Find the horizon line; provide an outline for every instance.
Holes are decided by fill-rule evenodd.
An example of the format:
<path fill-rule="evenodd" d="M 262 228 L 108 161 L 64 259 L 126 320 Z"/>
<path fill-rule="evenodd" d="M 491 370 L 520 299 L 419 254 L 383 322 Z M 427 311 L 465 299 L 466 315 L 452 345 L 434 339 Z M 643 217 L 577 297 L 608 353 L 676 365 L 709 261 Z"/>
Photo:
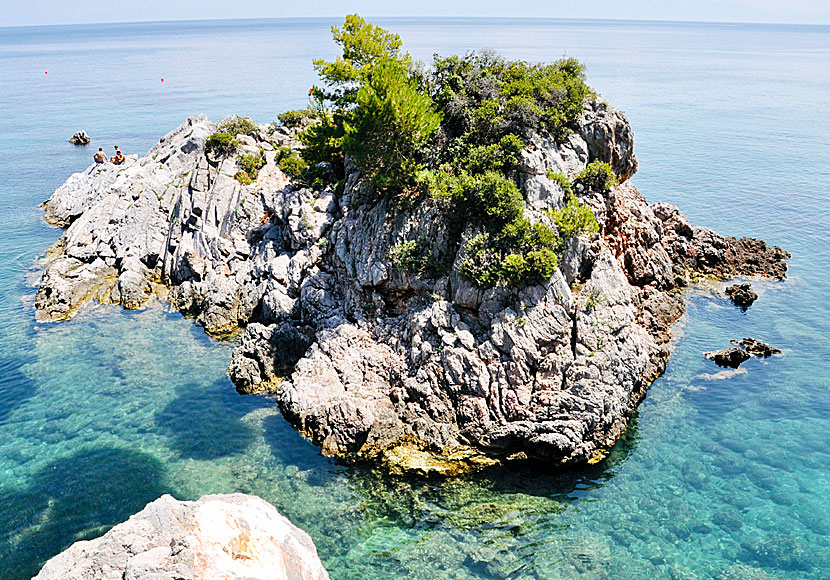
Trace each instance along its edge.
<path fill-rule="evenodd" d="M 830 28 L 830 23 L 810 23 L 759 21 L 718 20 L 676 20 L 637 18 L 600 18 L 509 16 L 444 16 L 363 16 L 367 20 L 453 20 L 482 21 L 491 20 L 516 21 L 598 22 L 617 23 L 678 24 L 735 25 L 780 26 L 814 28 Z M 329 21 L 333 19 L 341 20 L 343 16 L 332 16 L 261 17 L 211 18 L 202 19 L 178 18 L 164 20 L 139 20 L 84 22 L 41 24 L 17 24 L 0 26 L 0 30 L 20 28 L 37 28 L 142 24 L 191 23 L 218 22 L 267 21 Z"/>

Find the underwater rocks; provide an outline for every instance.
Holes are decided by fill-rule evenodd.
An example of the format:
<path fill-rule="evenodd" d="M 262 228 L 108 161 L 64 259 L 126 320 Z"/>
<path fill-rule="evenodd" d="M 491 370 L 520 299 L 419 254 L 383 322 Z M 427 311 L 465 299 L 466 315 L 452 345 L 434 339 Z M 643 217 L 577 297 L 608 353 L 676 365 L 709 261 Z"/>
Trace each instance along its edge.
<path fill-rule="evenodd" d="M 43 204 L 47 220 L 67 229 L 54 247 L 35 300 L 38 320 L 64 320 L 92 299 L 136 308 L 155 296 L 163 296 L 214 335 L 243 332 L 228 370 L 239 392 L 271 391 L 288 421 L 332 456 L 373 461 L 419 472 L 454 473 L 511 459 L 531 457 L 559 464 L 599 461 L 622 433 L 650 383 L 665 370 L 672 325 L 686 311 L 680 289 L 700 277 L 763 276 L 785 278 L 787 252 L 758 240 L 729 238 L 691 224 L 675 206 L 649 202 L 628 180 L 606 192 L 579 190 L 579 201 L 592 209 L 601 229 L 597 234 L 564 240 L 558 270 L 542 285 L 478 289 L 459 273 L 466 240 L 478 233 L 471 225 L 458 240 L 440 207 L 426 197 L 404 208 L 395 199 L 373 196 L 348 158 L 345 181 L 309 188 L 288 178 L 277 166 L 280 147 L 299 147 L 294 129 L 260 127 L 250 135 L 238 135 L 241 152 L 263 155 L 265 163 L 247 186 L 233 178 L 241 169 L 236 157 L 208 160 L 203 143 L 217 127 L 203 117 L 192 118 L 159 141 L 144 157 L 115 168 L 92 168 L 74 175 Z M 624 115 L 599 98 L 587 102 L 576 131 L 560 143 L 548 135 L 537 135 L 523 153 L 517 180 L 526 199 L 526 217 L 554 227 L 549 211 L 563 207 L 567 194 L 550 172 L 573 177 L 595 159 L 608 161 L 622 179 L 636 171 L 632 132 Z M 410 242 L 439 266 L 410 272 L 389 258 L 392 249 Z"/>
<path fill-rule="evenodd" d="M 75 133 L 69 141 L 71 143 L 77 145 L 86 145 L 91 142 L 91 138 L 87 135 L 85 131 L 82 130 Z"/>
<path fill-rule="evenodd" d="M 724 290 L 735 305 L 739 306 L 746 310 L 758 297 L 757 293 L 754 292 L 750 283 L 748 282 L 729 286 Z"/>
<path fill-rule="evenodd" d="M 260 498 L 241 494 L 205 496 L 196 502 L 178 501 L 167 494 L 149 504 L 142 510 L 97 539 L 77 542 L 47 562 L 34 580 L 133 580 L 152 578 L 244 578 L 252 580 L 325 580 L 329 578 L 319 559 L 313 542 L 307 534 L 294 526 L 272 506 Z"/>
<path fill-rule="evenodd" d="M 737 368 L 744 362 L 750 359 L 752 355 L 765 358 L 783 351 L 770 346 L 756 339 L 750 338 L 744 338 L 740 341 L 734 340 L 730 342 L 738 346 L 729 348 L 715 352 L 705 352 L 704 356 L 709 359 L 714 361 L 718 366 L 724 367 Z"/>

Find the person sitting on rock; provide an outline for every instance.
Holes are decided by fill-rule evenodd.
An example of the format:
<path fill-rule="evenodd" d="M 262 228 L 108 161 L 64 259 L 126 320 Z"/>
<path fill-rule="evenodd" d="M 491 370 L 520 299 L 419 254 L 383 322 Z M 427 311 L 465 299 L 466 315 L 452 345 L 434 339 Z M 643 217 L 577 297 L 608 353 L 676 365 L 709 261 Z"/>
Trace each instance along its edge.
<path fill-rule="evenodd" d="M 96 165 L 98 165 L 102 164 L 106 161 L 108 161 L 108 159 L 102 148 L 99 148 L 98 153 L 97 151 L 94 155 L 94 160 Z"/>
<path fill-rule="evenodd" d="M 115 146 L 116 154 L 110 160 L 113 164 L 118 165 L 123 164 L 125 161 L 125 157 L 121 151 L 119 149 L 117 145 Z"/>

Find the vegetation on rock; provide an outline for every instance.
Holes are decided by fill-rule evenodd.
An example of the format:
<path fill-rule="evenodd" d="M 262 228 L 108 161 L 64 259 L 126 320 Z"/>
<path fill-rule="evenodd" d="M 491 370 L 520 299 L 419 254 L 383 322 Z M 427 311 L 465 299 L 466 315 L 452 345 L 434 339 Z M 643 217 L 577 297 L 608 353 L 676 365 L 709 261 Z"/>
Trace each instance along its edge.
<path fill-rule="evenodd" d="M 255 178 L 258 172 L 266 163 L 261 150 L 259 153 L 253 154 L 240 154 L 239 156 L 238 163 L 242 171 L 248 174 L 251 178 Z"/>
<path fill-rule="evenodd" d="M 574 185 L 581 186 L 585 189 L 602 192 L 606 192 L 619 182 L 616 176 L 608 163 L 594 160 L 582 171 L 574 177 Z"/>
<path fill-rule="evenodd" d="M 235 154 L 239 146 L 238 140 L 232 135 L 228 133 L 217 132 L 211 135 L 206 139 L 205 146 L 205 151 L 208 157 L 217 158 L 225 158 Z"/>
<path fill-rule="evenodd" d="M 433 203 L 444 209 L 453 242 L 461 244 L 464 232 L 470 232 L 460 273 L 480 287 L 542 282 L 554 273 L 562 245 L 551 224 L 531 222 L 526 216 L 517 168 L 527 141 L 542 132 L 562 140 L 574 129 L 590 90 L 585 82 L 583 65 L 569 57 L 548 65 L 509 60 L 490 52 L 435 58 L 429 69 L 402 50 L 401 38 L 354 15 L 348 15 L 342 28 L 332 27 L 333 38 L 343 51 L 334 61 L 314 60 L 314 65 L 324 85 L 310 89 L 312 123 L 300 134 L 302 162 L 287 154 L 279 163 L 294 178 L 325 163 L 336 179 L 344 179 L 347 155 L 362 171 L 364 179 L 376 196 L 397 196 L 399 206 L 414 203 Z M 574 201 L 562 209 L 557 224 L 564 235 L 578 235 L 597 231 L 590 210 Z M 577 178 L 588 187 L 613 184 L 612 178 L 603 179 L 605 165 L 593 165 Z M 409 256 L 416 248 L 408 242 L 393 249 L 389 257 L 398 265 L 413 272 Z M 554 178 L 571 197 L 572 187 L 564 175 L 553 174 Z M 296 112 L 281 121 L 295 122 Z"/>

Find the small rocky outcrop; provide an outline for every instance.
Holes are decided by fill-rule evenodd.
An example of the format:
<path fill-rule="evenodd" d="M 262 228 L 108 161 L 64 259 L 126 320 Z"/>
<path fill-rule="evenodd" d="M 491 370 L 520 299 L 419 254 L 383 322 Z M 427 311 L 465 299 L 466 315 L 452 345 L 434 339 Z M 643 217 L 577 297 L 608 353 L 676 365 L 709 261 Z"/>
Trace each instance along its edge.
<path fill-rule="evenodd" d="M 34 580 L 107 580 L 244 578 L 248 580 L 328 580 L 329 576 L 321 564 L 311 537 L 294 526 L 271 505 L 259 498 L 242 494 L 206 496 L 195 502 L 178 501 L 168 495 L 163 496 L 98 539 L 78 542 L 47 562 Z"/>
<path fill-rule="evenodd" d="M 676 206 L 649 202 L 629 180 L 606 191 L 578 190 L 579 201 L 591 208 L 600 227 L 599 233 L 566 239 L 557 271 L 541 285 L 479 289 L 458 273 L 466 244 L 452 237 L 440 208 L 428 200 L 402 208 L 395 200 L 371 198 L 358 170 L 347 163 L 347 178 L 340 184 L 309 188 L 288 178 L 277 166 L 280 147 L 298 147 L 294 129 L 260 127 L 254 134 L 237 136 L 241 153 L 262 153 L 265 163 L 247 186 L 233 178 L 241 169 L 235 156 L 207 159 L 204 140 L 217 128 L 204 117 L 196 117 L 167 135 L 141 159 L 109 172 L 96 167 L 72 176 L 43 204 L 47 220 L 68 229 L 54 247 L 35 300 L 38 320 L 65 320 L 91 299 L 137 308 L 153 296 L 165 295 L 176 308 L 197 318 L 208 332 L 217 335 L 244 330 L 228 371 L 240 392 L 272 391 L 286 418 L 331 455 L 380 461 L 419 471 L 453 472 L 522 456 L 565 464 L 600 460 L 623 431 L 650 383 L 664 371 L 669 355 L 670 327 L 685 312 L 680 288 L 700 277 L 764 276 L 783 280 L 788 253 L 759 240 L 731 238 L 691 225 Z M 548 135 L 536 135 L 524 151 L 518 174 L 528 219 L 554 226 L 549 212 L 566 204 L 566 193 L 550 172 L 573 177 L 594 160 L 607 161 L 622 180 L 636 171 L 632 131 L 625 116 L 601 99 L 589 99 L 575 131 L 560 143 Z M 389 258 L 393 248 L 411 242 L 446 267 L 411 272 Z"/>
<path fill-rule="evenodd" d="M 724 290 L 734 304 L 741 307 L 745 310 L 759 297 L 752 288 L 751 283 L 747 282 L 743 283 L 729 286 Z"/>
<path fill-rule="evenodd" d="M 753 338 L 744 338 L 739 341 L 733 339 L 731 342 L 744 348 L 750 354 L 761 357 L 766 358 L 775 354 L 780 354 L 782 351 L 758 340 Z"/>
<path fill-rule="evenodd" d="M 715 352 L 705 352 L 704 356 L 722 367 L 737 368 L 744 362 L 754 356 L 766 358 L 774 354 L 782 353 L 782 351 L 758 340 L 753 338 L 744 338 L 739 341 L 734 339 L 729 342 L 738 346 Z"/>
<path fill-rule="evenodd" d="M 744 349 L 737 347 L 730 348 L 715 352 L 708 352 L 704 353 L 705 357 L 713 361 L 720 367 L 738 368 L 740 365 L 752 356 Z"/>
<path fill-rule="evenodd" d="M 85 131 L 82 130 L 75 133 L 69 141 L 71 143 L 77 145 L 86 145 L 91 142 L 91 138 L 87 135 Z"/>

